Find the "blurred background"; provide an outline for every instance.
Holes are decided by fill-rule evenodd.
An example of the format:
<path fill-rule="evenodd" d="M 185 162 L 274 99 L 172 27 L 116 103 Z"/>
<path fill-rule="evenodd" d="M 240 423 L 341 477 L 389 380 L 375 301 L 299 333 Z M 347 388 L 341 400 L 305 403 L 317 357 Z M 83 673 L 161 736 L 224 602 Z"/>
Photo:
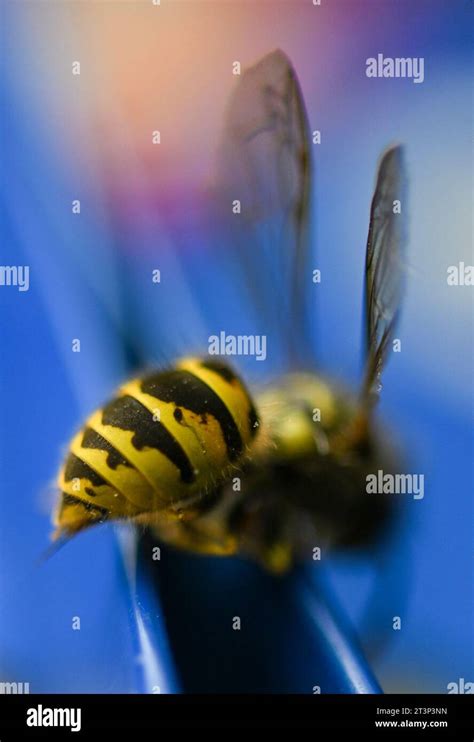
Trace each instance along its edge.
<path fill-rule="evenodd" d="M 107 525 L 82 535 L 40 568 L 34 562 L 48 543 L 55 474 L 68 443 L 84 416 L 105 400 L 133 366 L 165 362 L 181 354 L 207 349 L 207 336 L 224 328 L 245 331 L 250 320 L 217 268 L 225 258 L 225 240 L 208 234 L 209 182 L 226 102 L 238 78 L 231 73 L 235 60 L 246 67 L 277 46 L 292 60 L 304 94 L 311 129 L 321 131 L 321 144 L 315 145 L 314 264 L 322 270 L 313 343 L 314 357 L 325 372 L 356 388 L 361 370 L 362 284 L 369 209 L 378 157 L 389 142 L 404 142 L 409 180 L 409 240 L 406 259 L 406 292 L 399 330 L 403 351 L 390 357 L 379 414 L 409 456 L 410 470 L 425 475 L 425 499 L 407 501 L 402 525 L 385 549 L 374 555 L 337 554 L 325 566 L 325 585 L 358 635 L 375 675 L 386 692 L 447 692 L 448 683 L 473 680 L 473 313 L 471 287 L 447 285 L 447 270 L 450 265 L 472 264 L 472 2 L 441 0 L 325 0 L 228 2 L 171 0 L 134 2 L 27 2 L 2 2 L 1 103 L 1 265 L 30 265 L 29 291 L 1 285 L 1 373 L 0 681 L 29 682 L 32 692 L 121 692 L 137 689 L 136 673 L 148 660 L 135 656 L 146 632 L 129 591 L 113 529 Z M 149 670 L 162 691 L 176 689 L 183 663 L 194 659 L 174 649 L 155 606 L 154 645 L 160 647 L 159 663 Z M 366 59 L 380 53 L 393 57 L 424 57 L 425 80 L 366 78 Z M 255 385 L 279 371 L 277 353 L 264 364 L 241 358 L 241 369 Z M 309 672 L 300 683 L 290 652 L 284 655 L 292 681 L 263 685 L 264 689 L 313 691 Z M 257 567 L 233 564 L 211 564 L 216 585 L 237 573 L 251 583 Z M 280 614 L 280 632 L 292 647 L 297 628 Z M 196 585 L 196 558 L 179 567 Z M 162 593 L 185 591 L 177 577 Z M 81 631 L 70 630 L 73 616 L 81 617 Z M 154 269 L 162 271 L 160 285 L 150 279 Z M 401 616 L 401 630 L 392 630 L 393 616 Z M 81 353 L 72 352 L 73 339 L 81 339 Z M 151 142 L 154 131 L 160 131 L 160 145 Z M 269 638 L 275 616 L 266 617 Z M 80 213 L 72 213 L 74 200 L 80 200 Z M 200 688 L 194 676 L 188 687 Z"/>

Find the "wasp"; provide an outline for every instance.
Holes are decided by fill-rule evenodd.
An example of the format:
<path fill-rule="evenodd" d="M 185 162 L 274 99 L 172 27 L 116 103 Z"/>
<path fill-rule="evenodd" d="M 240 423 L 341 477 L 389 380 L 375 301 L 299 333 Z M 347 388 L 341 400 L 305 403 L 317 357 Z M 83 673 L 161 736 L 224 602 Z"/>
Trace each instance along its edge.
<path fill-rule="evenodd" d="M 170 367 L 125 382 L 112 400 L 93 414 L 73 439 L 58 479 L 60 495 L 55 514 L 55 539 L 67 538 L 92 525 L 126 518 L 153 530 L 164 542 L 198 553 L 251 556 L 273 573 L 285 572 L 296 560 L 310 558 L 315 548 L 366 544 L 378 535 L 392 510 L 383 495 L 367 495 L 365 482 L 368 473 L 391 466 L 384 435 L 375 427 L 374 412 L 381 390 L 381 375 L 388 357 L 401 303 L 404 232 L 400 206 L 405 193 L 404 153 L 399 145 L 388 148 L 380 159 L 370 213 L 366 254 L 364 315 L 365 367 L 359 392 L 351 395 L 318 371 L 315 362 L 309 357 L 304 295 L 312 276 L 310 219 L 313 171 L 309 125 L 301 90 L 293 67 L 285 54 L 277 49 L 244 72 L 229 102 L 213 192 L 217 202 L 226 203 L 239 198 L 243 213 L 227 232 L 235 272 L 241 272 L 255 298 L 267 293 L 261 321 L 275 320 L 293 362 L 290 370 L 272 384 L 250 393 L 237 372 L 222 358 L 208 356 L 183 358 Z M 267 253 L 287 289 L 269 299 L 264 276 L 252 272 L 256 257 Z"/>

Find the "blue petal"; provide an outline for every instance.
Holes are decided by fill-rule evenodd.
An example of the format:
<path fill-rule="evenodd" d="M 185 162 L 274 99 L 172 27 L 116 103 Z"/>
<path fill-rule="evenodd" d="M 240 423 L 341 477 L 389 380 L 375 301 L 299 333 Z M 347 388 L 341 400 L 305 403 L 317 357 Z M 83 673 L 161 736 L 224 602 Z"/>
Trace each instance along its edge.
<path fill-rule="evenodd" d="M 380 688 L 361 652 L 352 629 L 335 604 L 319 568 L 302 567 L 283 577 L 273 577 L 252 563 L 238 559 L 222 559 L 192 556 L 162 547 L 160 561 L 154 562 L 149 558 L 150 548 L 142 547 L 139 565 L 145 576 L 140 585 L 137 601 L 146 606 L 150 594 L 160 596 L 168 628 L 169 639 L 183 690 L 188 692 L 293 693 L 380 693 Z M 240 617 L 241 630 L 233 630 L 234 617 Z"/>

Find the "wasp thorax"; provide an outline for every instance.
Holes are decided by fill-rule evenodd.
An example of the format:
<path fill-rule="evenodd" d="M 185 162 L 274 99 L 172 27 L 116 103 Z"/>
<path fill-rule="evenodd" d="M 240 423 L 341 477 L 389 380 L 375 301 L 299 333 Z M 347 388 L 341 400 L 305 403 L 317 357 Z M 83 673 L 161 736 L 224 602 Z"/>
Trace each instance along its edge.
<path fill-rule="evenodd" d="M 262 417 L 262 426 L 273 445 L 274 456 L 279 459 L 287 459 L 299 458 L 316 453 L 323 455 L 329 452 L 331 436 L 350 419 L 354 406 L 350 399 L 323 380 L 313 374 L 289 374 L 278 385 L 263 392 L 257 398 Z"/>

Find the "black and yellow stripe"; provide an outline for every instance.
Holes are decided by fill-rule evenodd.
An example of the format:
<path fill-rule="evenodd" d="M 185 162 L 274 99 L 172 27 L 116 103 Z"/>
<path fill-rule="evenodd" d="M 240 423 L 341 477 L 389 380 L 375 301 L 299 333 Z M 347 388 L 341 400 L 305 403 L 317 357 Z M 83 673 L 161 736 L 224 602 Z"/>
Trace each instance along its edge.
<path fill-rule="evenodd" d="M 132 380 L 121 387 L 116 397 L 90 417 L 85 426 L 73 439 L 67 459 L 57 481 L 63 498 L 56 514 L 57 535 L 75 532 L 99 520 L 136 517 L 148 513 L 185 511 L 187 506 L 195 506 L 203 494 L 215 489 L 248 452 L 258 428 L 258 418 L 250 396 L 239 378 L 224 363 L 191 358 L 182 360 L 172 369 Z"/>

